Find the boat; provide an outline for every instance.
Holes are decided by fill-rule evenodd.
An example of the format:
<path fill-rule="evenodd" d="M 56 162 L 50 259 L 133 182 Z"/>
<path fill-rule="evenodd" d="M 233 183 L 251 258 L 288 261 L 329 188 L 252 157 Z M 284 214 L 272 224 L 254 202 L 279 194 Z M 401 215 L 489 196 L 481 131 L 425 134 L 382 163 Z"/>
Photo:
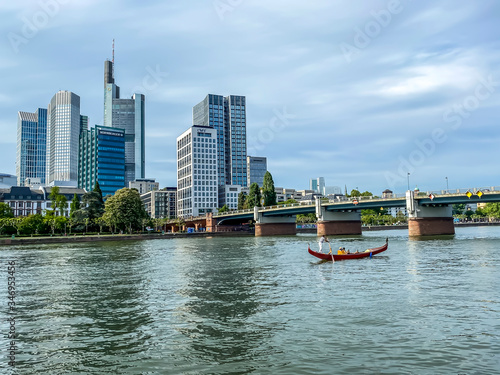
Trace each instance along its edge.
<path fill-rule="evenodd" d="M 388 246 L 388 237 L 386 243 L 382 246 L 374 248 L 368 249 L 364 251 L 356 253 L 344 254 L 333 254 L 323 253 L 317 252 L 312 250 L 308 244 L 308 252 L 312 255 L 320 259 L 328 261 L 335 261 L 351 259 L 355 259 L 373 256 L 387 250 Z"/>

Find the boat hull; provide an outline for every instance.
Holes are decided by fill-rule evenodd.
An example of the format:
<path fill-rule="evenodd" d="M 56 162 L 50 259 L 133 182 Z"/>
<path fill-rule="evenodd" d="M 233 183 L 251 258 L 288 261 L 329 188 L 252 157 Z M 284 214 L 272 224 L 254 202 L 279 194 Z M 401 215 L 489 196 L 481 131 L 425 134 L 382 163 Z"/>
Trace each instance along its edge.
<path fill-rule="evenodd" d="M 367 249 L 371 251 L 341 255 L 337 254 L 332 254 L 320 253 L 312 250 L 308 246 L 308 252 L 312 255 L 320 259 L 330 261 L 334 260 L 335 261 L 363 258 L 372 256 L 380 253 L 388 249 L 388 243 L 387 240 L 385 245 L 371 249 Z"/>

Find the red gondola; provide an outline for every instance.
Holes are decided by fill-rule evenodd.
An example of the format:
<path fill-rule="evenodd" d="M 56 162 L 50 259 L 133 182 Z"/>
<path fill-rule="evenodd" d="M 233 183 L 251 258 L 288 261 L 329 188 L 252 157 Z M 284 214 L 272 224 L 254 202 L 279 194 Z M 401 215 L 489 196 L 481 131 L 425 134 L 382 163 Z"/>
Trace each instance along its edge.
<path fill-rule="evenodd" d="M 368 249 L 363 252 L 354 253 L 339 255 L 341 254 L 333 254 L 321 253 L 314 251 L 310 249 L 308 244 L 308 252 L 312 255 L 320 259 L 324 260 L 337 261 L 342 260 L 362 258 L 366 257 L 370 257 L 377 254 L 387 250 L 388 246 L 388 239 L 386 239 L 386 243 L 382 246 L 374 248 Z"/>

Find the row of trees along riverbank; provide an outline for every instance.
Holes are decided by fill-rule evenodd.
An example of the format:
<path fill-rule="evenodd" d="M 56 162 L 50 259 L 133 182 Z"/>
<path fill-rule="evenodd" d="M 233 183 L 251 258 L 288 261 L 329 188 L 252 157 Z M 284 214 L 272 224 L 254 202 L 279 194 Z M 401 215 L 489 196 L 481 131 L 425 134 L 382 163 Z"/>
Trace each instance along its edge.
<path fill-rule="evenodd" d="M 69 215 L 67 215 L 67 200 L 65 196 L 59 193 L 59 187 L 52 188 L 49 198 L 51 202 L 51 208 L 46 210 L 43 214 L 34 214 L 24 217 L 14 217 L 11 208 L 5 203 L 0 203 L 0 235 L 45 235 L 102 232 L 118 233 L 116 232 L 132 233 L 143 229 L 147 226 L 156 227 L 160 224 L 158 220 L 149 218 L 137 190 L 125 188 L 118 190 L 114 195 L 109 197 L 104 201 L 98 182 L 93 190 L 84 194 L 81 199 L 75 194 L 70 204 Z"/>

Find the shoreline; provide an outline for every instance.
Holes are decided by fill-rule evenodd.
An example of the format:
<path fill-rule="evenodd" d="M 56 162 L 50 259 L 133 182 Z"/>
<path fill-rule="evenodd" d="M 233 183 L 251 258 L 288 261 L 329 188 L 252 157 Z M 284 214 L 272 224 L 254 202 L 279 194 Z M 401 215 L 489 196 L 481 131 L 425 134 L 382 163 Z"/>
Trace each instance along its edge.
<path fill-rule="evenodd" d="M 150 234 L 125 234 L 78 236 L 64 236 L 42 237 L 27 237 L 5 238 L 0 239 L 0 245 L 15 245 L 72 243 L 112 241 L 137 240 L 172 239 L 177 238 L 214 237 L 255 236 L 253 231 L 228 231 L 224 232 L 211 232 L 175 233 L 168 233 L 162 234 L 158 233 Z M 397 226 L 363 226 L 361 231 L 374 231 L 389 230 L 408 229 L 408 225 L 399 225 Z M 455 227 L 500 226 L 500 222 L 479 222 L 477 223 L 454 223 Z M 316 228 L 297 228 L 297 234 L 305 233 L 316 234 Z"/>

